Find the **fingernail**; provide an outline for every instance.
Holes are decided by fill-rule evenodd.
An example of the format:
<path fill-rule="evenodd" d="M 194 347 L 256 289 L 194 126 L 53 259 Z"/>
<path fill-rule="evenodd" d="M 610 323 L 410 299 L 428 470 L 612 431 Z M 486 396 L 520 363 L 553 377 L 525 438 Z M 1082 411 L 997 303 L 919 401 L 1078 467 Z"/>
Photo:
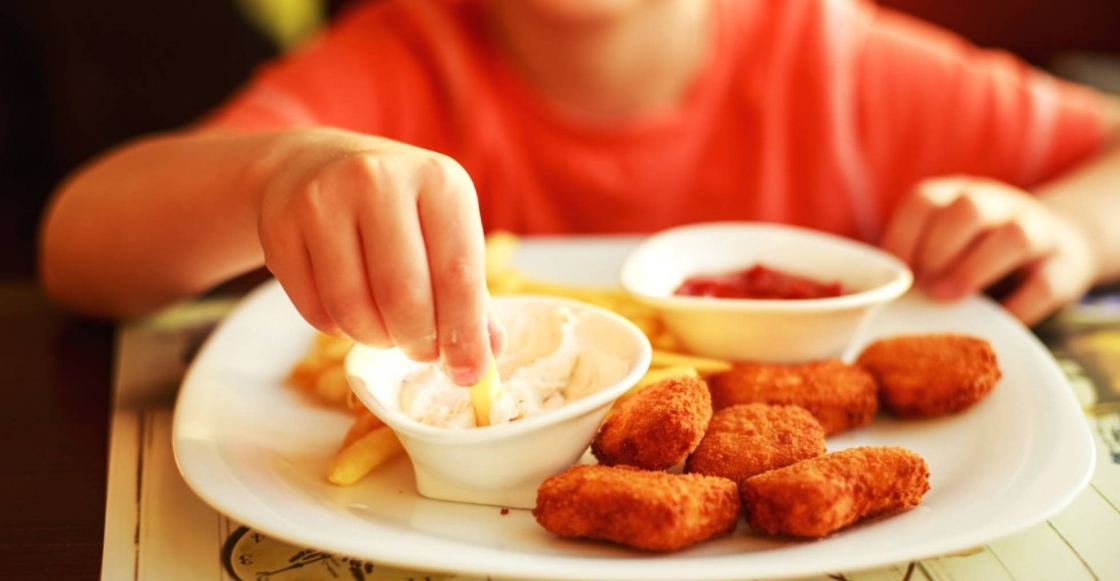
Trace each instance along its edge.
<path fill-rule="evenodd" d="M 471 386 L 477 383 L 481 380 L 481 376 L 478 371 L 471 367 L 452 367 L 444 366 L 445 373 L 451 378 L 452 382 L 457 385 L 466 387 Z"/>

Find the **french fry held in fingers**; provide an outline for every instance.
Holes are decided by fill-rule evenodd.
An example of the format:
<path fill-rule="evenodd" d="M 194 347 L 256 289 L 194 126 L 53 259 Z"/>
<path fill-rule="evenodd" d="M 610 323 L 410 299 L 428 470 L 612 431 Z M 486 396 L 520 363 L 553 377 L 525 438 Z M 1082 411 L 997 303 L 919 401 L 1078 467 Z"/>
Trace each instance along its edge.
<path fill-rule="evenodd" d="M 489 365 L 482 379 L 477 383 L 469 388 L 471 401 L 477 427 L 490 426 L 490 411 L 493 403 L 499 396 L 501 386 L 495 360 L 491 358 Z"/>
<path fill-rule="evenodd" d="M 358 481 L 374 469 L 403 453 L 403 448 L 394 432 L 386 425 L 374 429 L 357 439 L 339 453 L 329 467 L 327 477 L 331 483 L 340 486 L 350 486 Z"/>

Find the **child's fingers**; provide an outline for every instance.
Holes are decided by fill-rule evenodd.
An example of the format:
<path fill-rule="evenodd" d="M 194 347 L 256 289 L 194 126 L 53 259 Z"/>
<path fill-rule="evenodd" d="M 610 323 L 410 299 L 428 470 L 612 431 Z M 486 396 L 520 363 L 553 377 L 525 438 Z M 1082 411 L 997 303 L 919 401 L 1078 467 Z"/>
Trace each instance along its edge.
<path fill-rule="evenodd" d="M 426 362 L 438 359 L 436 320 L 432 285 L 424 239 L 417 214 L 416 197 L 410 192 L 400 192 L 393 195 L 377 196 L 377 204 L 362 214 L 364 244 L 369 283 L 389 334 L 397 346 L 412 359 Z"/>
<path fill-rule="evenodd" d="M 296 229 L 279 229 L 272 232 L 261 232 L 261 242 L 264 250 L 266 267 L 277 279 L 299 314 L 310 324 L 318 330 L 333 335 L 340 333 L 340 329 L 324 308 L 311 271 L 311 265 L 307 249 Z"/>
<path fill-rule="evenodd" d="M 1046 247 L 1036 260 L 1023 269 L 1023 281 L 1002 303 L 1014 315 L 1028 325 L 1033 325 L 1058 308 L 1082 296 L 1092 284 L 1093 276 L 1092 253 L 1088 249 L 1087 242 L 1075 231 L 1066 229 L 1048 221 L 1044 230 L 1047 236 L 1053 236 L 1050 246 Z"/>
<path fill-rule="evenodd" d="M 1055 267 L 1054 263 L 1042 263 L 1028 270 L 1022 283 L 1003 302 L 1003 306 L 1014 316 L 1028 326 L 1036 324 L 1066 301 L 1060 292 L 1056 292 L 1056 284 L 1060 278 L 1054 271 Z"/>
<path fill-rule="evenodd" d="M 304 228 L 311 268 L 324 308 L 341 330 L 356 341 L 369 345 L 384 347 L 392 344 L 380 314 L 375 305 L 368 285 L 359 232 L 351 213 L 343 208 L 336 208 L 334 212 L 325 212 L 318 216 L 306 220 Z"/>
<path fill-rule="evenodd" d="M 1045 242 L 1028 236 L 1021 223 L 1013 222 L 993 230 L 984 236 L 955 263 L 950 265 L 935 279 L 928 283 L 929 291 L 934 297 L 945 300 L 955 300 L 983 289 L 1008 275 L 1017 269 L 1039 258 L 1046 250 Z"/>
<path fill-rule="evenodd" d="M 949 204 L 960 195 L 962 189 L 961 180 L 952 178 L 923 181 L 901 201 L 887 225 L 880 244 L 883 249 L 895 255 L 912 267 L 916 266 L 917 252 L 926 231 L 927 222 L 934 213 Z"/>
<path fill-rule="evenodd" d="M 915 263 L 920 271 L 915 273 L 919 278 L 930 279 L 936 278 L 993 228 L 1008 218 L 1007 206 L 984 204 L 985 196 L 961 195 L 944 207 L 936 210 L 927 222 L 925 235 L 920 242 L 916 251 Z"/>
<path fill-rule="evenodd" d="M 429 169 L 420 198 L 419 210 L 427 251 L 435 303 L 440 355 L 443 364 L 455 383 L 466 386 L 478 382 L 488 367 L 491 356 L 488 315 L 488 297 L 485 281 L 484 239 L 475 192 L 469 177 L 461 167 L 450 159 L 437 158 L 437 166 Z"/>

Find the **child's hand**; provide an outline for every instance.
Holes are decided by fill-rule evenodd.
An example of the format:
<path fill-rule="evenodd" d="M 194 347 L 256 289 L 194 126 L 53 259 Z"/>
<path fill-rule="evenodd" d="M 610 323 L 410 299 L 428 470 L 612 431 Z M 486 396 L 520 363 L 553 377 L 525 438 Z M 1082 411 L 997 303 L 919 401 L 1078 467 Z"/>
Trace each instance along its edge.
<path fill-rule="evenodd" d="M 288 132 L 259 170 L 270 174 L 257 205 L 259 235 L 267 267 L 275 275 L 302 316 L 319 331 L 335 334 L 341 332 L 362 343 L 382 347 L 397 345 L 410 357 L 421 362 L 440 359 L 455 383 L 468 386 L 481 378 L 501 340 L 501 330 L 489 315 L 484 269 L 484 241 L 474 185 L 461 166 L 447 156 L 389 140 L 340 131 L 313 129 Z"/>
<path fill-rule="evenodd" d="M 1010 185 L 980 178 L 952 177 L 923 181 L 901 202 L 886 228 L 881 245 L 908 263 L 914 271 L 917 283 L 937 299 L 954 300 L 982 290 L 1012 274 L 1021 275 L 1021 281 L 1001 302 L 1011 313 L 1028 325 L 1036 323 L 1061 306 L 1077 299 L 1088 290 L 1094 279 L 1094 256 L 1084 233 L 1037 198 Z"/>

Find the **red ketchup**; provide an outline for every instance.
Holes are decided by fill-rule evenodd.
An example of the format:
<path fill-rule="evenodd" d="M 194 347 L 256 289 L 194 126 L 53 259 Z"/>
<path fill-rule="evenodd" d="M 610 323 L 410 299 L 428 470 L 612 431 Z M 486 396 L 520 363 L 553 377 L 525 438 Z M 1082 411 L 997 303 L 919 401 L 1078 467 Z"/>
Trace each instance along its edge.
<path fill-rule="evenodd" d="M 790 274 L 761 265 L 756 265 L 745 269 L 728 273 L 695 275 L 687 279 L 675 290 L 674 294 L 680 296 L 751 299 L 810 299 L 840 296 L 846 293 L 839 282 L 823 283 L 810 279 Z"/>

